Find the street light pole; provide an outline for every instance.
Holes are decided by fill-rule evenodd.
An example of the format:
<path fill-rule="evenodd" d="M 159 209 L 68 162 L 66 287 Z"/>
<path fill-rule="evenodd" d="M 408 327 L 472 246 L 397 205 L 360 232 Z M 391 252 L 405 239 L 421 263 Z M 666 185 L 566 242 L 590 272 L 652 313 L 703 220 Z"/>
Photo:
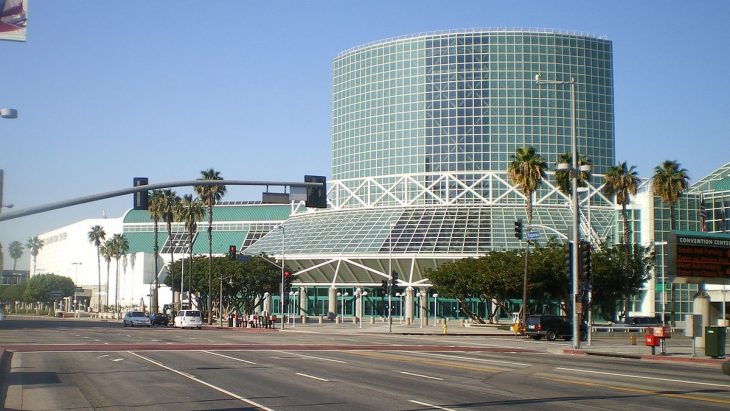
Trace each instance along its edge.
<path fill-rule="evenodd" d="M 576 98 L 576 82 L 575 77 L 571 76 L 569 81 L 554 81 L 543 80 L 540 74 L 535 75 L 536 84 L 548 84 L 563 85 L 567 84 L 570 86 L 571 102 L 571 157 L 572 162 L 570 171 L 571 189 L 572 217 L 572 222 L 571 239 L 573 243 L 572 264 L 571 270 L 572 284 L 572 314 L 573 330 L 572 347 L 576 349 L 580 348 L 580 314 L 577 308 L 579 293 L 579 255 L 578 251 L 579 241 L 579 218 L 577 186 L 578 172 L 577 131 Z"/>
<path fill-rule="evenodd" d="M 666 301 L 665 279 L 666 269 L 666 257 L 664 251 L 668 241 L 661 241 L 659 242 L 655 242 L 655 246 L 662 246 L 662 273 L 661 277 L 662 291 L 662 311 L 661 324 L 665 325 Z"/>
<path fill-rule="evenodd" d="M 280 287 L 281 291 L 280 296 L 280 305 L 281 309 L 280 310 L 282 318 L 281 319 L 281 330 L 284 330 L 285 326 L 284 303 L 284 291 L 285 293 L 284 284 L 285 260 L 285 229 L 283 225 L 278 226 L 282 231 L 282 241 L 281 276 L 281 280 Z"/>
<path fill-rule="evenodd" d="M 389 333 L 392 332 L 392 275 L 392 241 L 393 229 L 395 225 L 393 222 L 389 226 L 390 229 L 388 235 L 389 252 L 388 265 L 388 285 L 387 289 L 388 295 L 388 313 Z"/>

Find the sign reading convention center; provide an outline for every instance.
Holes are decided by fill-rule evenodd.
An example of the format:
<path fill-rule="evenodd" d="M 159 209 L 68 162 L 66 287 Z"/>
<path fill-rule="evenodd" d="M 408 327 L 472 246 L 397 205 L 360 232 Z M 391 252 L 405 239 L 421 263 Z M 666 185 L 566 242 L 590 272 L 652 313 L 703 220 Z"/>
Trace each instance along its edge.
<path fill-rule="evenodd" d="M 677 231 L 670 233 L 669 241 L 669 262 L 680 283 L 683 279 L 687 282 L 725 283 L 730 277 L 730 234 L 713 234 L 701 232 Z"/>

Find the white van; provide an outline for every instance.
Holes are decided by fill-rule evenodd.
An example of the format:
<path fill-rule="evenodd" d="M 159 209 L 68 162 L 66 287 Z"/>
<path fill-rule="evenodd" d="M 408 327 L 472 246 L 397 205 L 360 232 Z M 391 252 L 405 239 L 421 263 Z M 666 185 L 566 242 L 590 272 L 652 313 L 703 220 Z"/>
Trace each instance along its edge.
<path fill-rule="evenodd" d="M 180 310 L 176 315 L 174 319 L 174 327 L 187 328 L 196 328 L 201 329 L 202 325 L 202 315 L 200 311 L 196 310 Z"/>

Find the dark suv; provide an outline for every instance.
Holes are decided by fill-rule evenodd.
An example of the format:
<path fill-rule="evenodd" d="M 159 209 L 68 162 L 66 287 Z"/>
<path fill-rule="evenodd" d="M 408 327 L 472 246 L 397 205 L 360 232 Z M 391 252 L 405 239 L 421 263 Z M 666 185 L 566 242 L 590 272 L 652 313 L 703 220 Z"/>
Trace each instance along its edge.
<path fill-rule="evenodd" d="M 537 314 L 528 316 L 526 323 L 526 335 L 536 340 L 540 340 L 544 337 L 548 340 L 553 341 L 558 338 L 562 338 L 569 341 L 572 337 L 572 323 L 569 318 L 556 315 L 544 315 Z M 587 328 L 584 323 L 580 325 L 580 339 L 584 341 L 587 337 Z"/>

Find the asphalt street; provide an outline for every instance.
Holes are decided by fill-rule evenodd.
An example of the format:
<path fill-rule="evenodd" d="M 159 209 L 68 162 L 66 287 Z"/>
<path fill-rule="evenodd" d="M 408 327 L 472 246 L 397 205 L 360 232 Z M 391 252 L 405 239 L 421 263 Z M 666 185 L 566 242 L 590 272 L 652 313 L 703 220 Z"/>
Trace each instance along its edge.
<path fill-rule="evenodd" d="M 364 330 L 343 324 L 290 327 L 284 330 L 226 329 L 181 330 L 169 328 L 125 328 L 109 322 L 20 319 L 16 318 L 0 323 L 0 343 L 11 355 L 3 373 L 2 398 L 6 409 L 159 409 L 182 410 L 205 409 L 355 409 L 402 410 L 509 408 L 571 409 L 584 408 L 617 409 L 727 409 L 730 404 L 730 377 L 720 372 L 717 361 L 647 361 L 635 356 L 582 355 L 566 354 L 570 342 L 533 341 L 505 333 L 451 329 L 453 333 L 444 335 L 417 327 L 395 329 L 395 334 L 378 325 Z M 596 336 L 594 346 L 632 347 L 625 336 Z"/>

